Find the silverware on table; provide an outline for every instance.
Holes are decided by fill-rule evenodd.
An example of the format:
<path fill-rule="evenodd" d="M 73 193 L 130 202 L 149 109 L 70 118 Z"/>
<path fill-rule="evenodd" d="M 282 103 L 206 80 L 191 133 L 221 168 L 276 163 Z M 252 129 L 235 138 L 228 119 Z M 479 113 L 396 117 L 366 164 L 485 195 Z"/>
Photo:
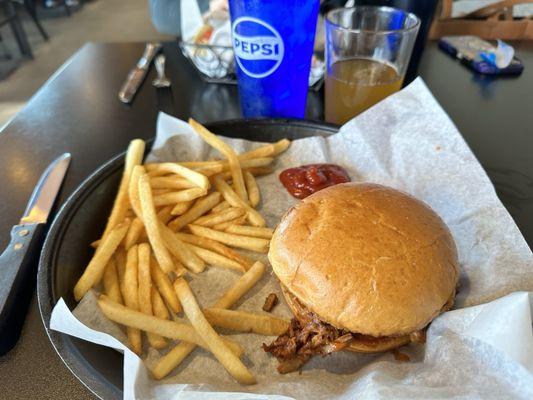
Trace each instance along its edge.
<path fill-rule="evenodd" d="M 156 57 L 154 63 L 156 68 L 157 74 L 157 78 L 153 80 L 152 84 L 157 88 L 165 88 L 171 86 L 171 82 L 166 78 L 165 73 L 165 62 L 166 60 L 165 55 L 161 54 Z"/>
<path fill-rule="evenodd" d="M 37 266 L 45 231 L 45 227 L 51 210 L 62 183 L 71 158 L 70 153 L 64 153 L 49 165 L 40 178 L 34 189 L 20 223 L 12 228 L 10 243 L 0 256 L 0 355 L 7 353 L 17 342 L 33 292 L 36 276 Z"/>
<path fill-rule="evenodd" d="M 160 51 L 162 47 L 160 43 L 148 43 L 145 48 L 144 52 L 137 64 L 129 73 L 118 94 L 119 100 L 124 103 L 130 103 L 134 97 L 145 77 L 152 61 L 156 54 Z"/>

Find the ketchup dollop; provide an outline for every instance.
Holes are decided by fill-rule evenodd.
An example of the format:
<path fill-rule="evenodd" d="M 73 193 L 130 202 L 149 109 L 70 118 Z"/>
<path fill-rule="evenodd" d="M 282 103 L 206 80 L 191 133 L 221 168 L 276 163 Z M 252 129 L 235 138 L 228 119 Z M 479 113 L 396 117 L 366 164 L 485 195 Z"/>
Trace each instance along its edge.
<path fill-rule="evenodd" d="M 279 177 L 280 180 L 290 194 L 298 199 L 302 199 L 324 188 L 338 184 L 348 182 L 351 180 L 346 171 L 340 166 L 332 164 L 311 164 L 284 170 Z"/>

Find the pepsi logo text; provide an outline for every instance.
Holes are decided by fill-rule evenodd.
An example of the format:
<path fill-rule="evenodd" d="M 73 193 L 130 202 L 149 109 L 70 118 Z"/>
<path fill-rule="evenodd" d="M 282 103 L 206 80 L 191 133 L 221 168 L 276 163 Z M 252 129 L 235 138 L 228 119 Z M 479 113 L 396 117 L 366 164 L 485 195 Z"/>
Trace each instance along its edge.
<path fill-rule="evenodd" d="M 249 17 L 241 17 L 234 21 L 232 27 L 233 46 L 236 62 L 244 73 L 253 78 L 263 78 L 272 74 L 279 66 L 283 60 L 284 50 L 284 44 L 282 39 L 277 30 L 269 24 L 257 18 Z"/>

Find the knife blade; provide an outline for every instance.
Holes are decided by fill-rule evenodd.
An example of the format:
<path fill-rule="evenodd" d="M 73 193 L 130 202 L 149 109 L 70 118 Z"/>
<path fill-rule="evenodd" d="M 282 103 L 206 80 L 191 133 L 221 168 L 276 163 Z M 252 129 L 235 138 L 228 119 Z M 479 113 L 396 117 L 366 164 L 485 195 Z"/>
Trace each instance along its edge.
<path fill-rule="evenodd" d="M 120 101 L 124 103 L 130 103 L 133 99 L 145 77 L 152 61 L 156 54 L 160 51 L 162 47 L 160 43 L 147 43 L 144 52 L 142 56 L 134 68 L 130 71 L 119 92 L 118 96 Z"/>
<path fill-rule="evenodd" d="M 70 153 L 65 153 L 52 162 L 42 174 L 34 189 L 20 223 L 12 228 L 10 243 L 0 256 L 0 355 L 7 353 L 17 342 L 33 292 L 35 284 L 37 262 L 43 240 L 47 221 L 69 165 L 71 157 Z"/>

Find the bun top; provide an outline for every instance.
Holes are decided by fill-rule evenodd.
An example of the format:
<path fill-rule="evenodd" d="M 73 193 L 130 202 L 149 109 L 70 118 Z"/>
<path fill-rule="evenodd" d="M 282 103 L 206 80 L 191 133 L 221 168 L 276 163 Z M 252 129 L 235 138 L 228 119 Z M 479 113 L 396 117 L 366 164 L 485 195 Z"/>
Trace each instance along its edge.
<path fill-rule="evenodd" d="M 366 183 L 346 183 L 324 189 L 308 197 L 286 213 L 273 235 L 268 256 L 275 273 L 289 292 L 324 321 L 338 328 L 373 336 L 401 336 L 423 328 L 438 314 L 454 295 L 458 277 L 457 251 L 451 234 L 442 220 L 429 206 L 407 194 L 381 185 Z"/>

